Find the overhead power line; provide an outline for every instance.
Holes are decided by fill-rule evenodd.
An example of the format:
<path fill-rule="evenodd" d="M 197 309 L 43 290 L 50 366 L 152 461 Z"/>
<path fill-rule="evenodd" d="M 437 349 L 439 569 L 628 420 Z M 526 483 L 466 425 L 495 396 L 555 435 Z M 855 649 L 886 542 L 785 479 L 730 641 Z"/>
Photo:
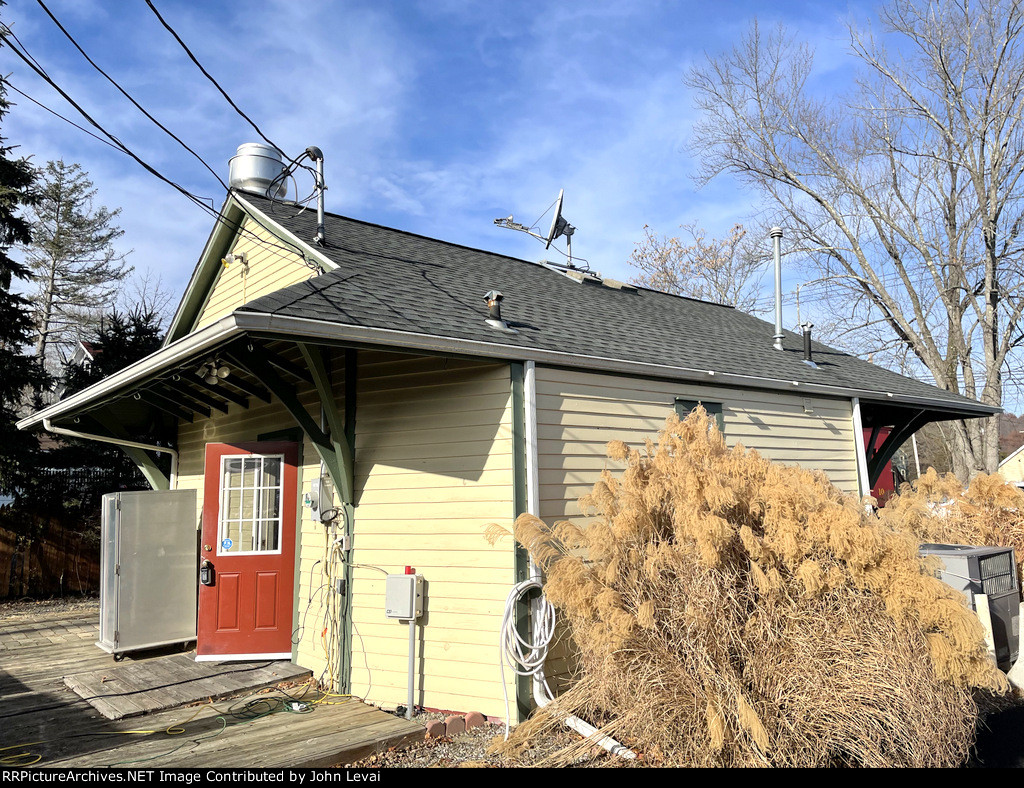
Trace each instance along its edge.
<path fill-rule="evenodd" d="M 94 61 L 51 11 L 42 0 L 37 0 L 38 4 L 58 28 L 92 67 L 106 79 L 147 118 L 194 157 L 214 176 L 224 189 L 228 191 L 228 186 L 219 175 L 204 158 L 158 120 L 150 113 L 115 80 Z"/>
<path fill-rule="evenodd" d="M 163 26 L 174 38 L 191 60 L 202 73 L 217 89 L 234 110 L 270 145 L 280 150 L 274 142 L 268 138 L 252 119 L 242 111 L 217 81 L 203 66 L 191 50 L 174 29 L 164 18 L 151 0 L 145 0 L 148 6 Z"/>
<path fill-rule="evenodd" d="M 173 188 L 213 217 L 216 221 L 227 224 L 226 219 L 212 206 L 212 199 L 200 197 L 166 176 L 143 159 L 95 119 L 58 84 L 5 23 L 0 22 L 0 43 L 5 43 L 32 71 L 57 92 L 92 126 L 103 135 L 102 137 L 79 125 L 10 84 L 15 91 L 55 116 L 133 159 L 148 172 Z M 124 95 L 143 114 L 202 163 L 214 176 L 226 191 L 230 191 L 229 187 L 203 158 L 157 120 L 110 76 L 97 65 L 50 11 L 41 0 L 36 1 L 88 62 Z M 264 247 L 298 254 L 308 268 L 320 268 L 310 261 L 304 249 L 288 240 L 279 238 L 286 246 L 272 242 L 243 227 L 238 227 L 238 231 Z M 249 218 L 264 230 L 276 236 L 274 231 L 256 217 L 249 214 Z M 229 102 L 238 111 L 236 105 L 228 98 Z"/>
<path fill-rule="evenodd" d="M 4 85 L 39 107 L 100 142 L 120 152 L 124 152 L 120 148 L 109 141 L 78 124 L 44 104 L 18 88 L 10 82 L 5 80 Z"/>
<path fill-rule="evenodd" d="M 161 24 L 182 48 L 188 57 L 204 76 L 220 93 L 237 114 L 249 124 L 264 141 L 283 154 L 292 166 L 302 166 L 311 172 L 315 172 L 310 166 L 299 164 L 298 160 L 285 155 L 283 149 L 267 136 L 262 130 L 237 104 L 220 84 L 204 66 L 178 33 L 164 18 L 151 0 L 146 0 L 147 5 Z"/>
<path fill-rule="evenodd" d="M 52 79 L 41 65 L 35 60 L 9 27 L 0 21 L 0 30 L 3 36 L 16 42 L 17 46 L 11 44 L 11 40 L 7 41 L 9 49 L 35 73 L 56 91 L 92 126 L 107 138 L 116 147 L 153 175 L 166 183 L 206 210 L 213 211 L 212 207 L 205 204 L 201 199 L 159 172 L 131 150 L 97 121 L 59 85 Z"/>

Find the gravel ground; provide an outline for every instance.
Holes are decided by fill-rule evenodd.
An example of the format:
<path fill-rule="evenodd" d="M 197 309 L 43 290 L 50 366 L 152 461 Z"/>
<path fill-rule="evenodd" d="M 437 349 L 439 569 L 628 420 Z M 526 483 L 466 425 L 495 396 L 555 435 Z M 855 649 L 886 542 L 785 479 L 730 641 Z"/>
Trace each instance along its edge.
<path fill-rule="evenodd" d="M 504 736 L 504 725 L 486 724 L 452 738 L 429 739 L 398 749 L 391 749 L 343 766 L 369 768 L 517 768 L 535 765 L 547 755 L 580 738 L 567 729 L 563 733 L 548 737 L 541 747 L 530 752 L 524 758 L 512 760 L 487 753 L 490 744 Z M 607 754 L 600 749 L 590 758 L 576 765 L 581 767 L 590 766 L 610 765 Z M 439 713 L 425 713 L 416 716 L 417 720 L 425 723 L 433 719 L 444 719 L 446 715 Z"/>
<path fill-rule="evenodd" d="M 392 749 L 346 765 L 354 767 L 383 768 L 464 767 L 496 768 L 507 765 L 499 758 L 486 752 L 491 741 L 503 735 L 504 726 L 485 724 L 452 738 L 427 739 L 400 749 Z M 436 713 L 417 714 L 416 720 L 425 724 L 429 720 L 446 718 L 444 714 Z"/>

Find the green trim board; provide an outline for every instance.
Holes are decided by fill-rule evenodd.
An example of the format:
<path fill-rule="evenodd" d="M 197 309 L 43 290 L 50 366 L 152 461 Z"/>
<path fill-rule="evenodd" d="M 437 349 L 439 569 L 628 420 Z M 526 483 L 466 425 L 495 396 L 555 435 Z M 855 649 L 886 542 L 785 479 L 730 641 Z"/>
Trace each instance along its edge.
<path fill-rule="evenodd" d="M 240 367 L 246 370 L 267 387 L 272 394 L 277 397 L 309 438 L 325 465 L 336 487 L 342 494 L 350 488 L 348 471 L 343 464 L 345 458 L 336 452 L 335 445 L 298 399 L 295 386 L 283 380 L 275 370 L 258 351 L 244 345 L 223 354 Z"/>
<path fill-rule="evenodd" d="M 513 484 L 513 504 L 515 518 L 527 511 L 526 444 L 525 397 L 525 365 L 521 362 L 511 362 L 510 367 L 510 378 L 512 402 Z M 532 710 L 532 690 L 530 676 L 516 675 L 516 704 L 519 723 L 525 721 Z M 529 556 L 527 550 L 513 538 L 515 554 L 514 562 L 515 584 L 526 580 L 529 575 Z M 520 599 L 516 606 L 515 617 L 516 627 L 520 637 L 528 640 L 530 633 L 530 605 L 528 599 Z"/>
<path fill-rule="evenodd" d="M 148 451 L 135 447 L 119 446 L 133 462 L 134 462 L 153 490 L 170 490 L 170 477 L 161 469 L 153 455 Z M 115 417 L 101 409 L 97 409 L 89 414 L 90 418 L 105 429 L 110 437 L 126 440 L 131 439 Z"/>
<path fill-rule="evenodd" d="M 166 346 L 192 332 L 222 269 L 221 260 L 233 246 L 244 221 L 246 211 L 229 195 L 221 209 L 207 242 L 168 329 L 162 346 Z"/>
<path fill-rule="evenodd" d="M 346 349 L 344 355 L 344 443 L 348 447 L 350 467 L 354 475 L 356 432 L 358 351 L 354 349 Z M 342 663 L 339 672 L 340 693 L 351 693 L 352 647 L 352 632 L 353 568 L 350 562 L 346 561 L 343 570 L 343 577 L 347 591 L 342 612 L 342 629 L 339 648 Z M 350 546 L 354 543 L 355 535 L 355 499 L 343 502 L 345 517 L 345 527 Z"/>
<path fill-rule="evenodd" d="M 320 399 L 322 410 L 327 422 L 330 440 L 343 472 L 344 480 L 335 480 L 342 502 L 353 502 L 353 467 L 350 447 L 345 437 L 345 426 L 335 400 L 329 367 L 329 357 L 319 346 L 296 343 L 308 367 L 312 380 Z M 281 368 L 271 359 L 270 363 Z"/>
<path fill-rule="evenodd" d="M 724 435 L 725 431 L 723 408 L 722 402 L 712 402 L 701 400 L 694 400 L 677 397 L 675 401 L 675 411 L 679 418 L 683 419 L 698 407 L 703 407 L 706 412 L 713 417 L 720 432 Z"/>

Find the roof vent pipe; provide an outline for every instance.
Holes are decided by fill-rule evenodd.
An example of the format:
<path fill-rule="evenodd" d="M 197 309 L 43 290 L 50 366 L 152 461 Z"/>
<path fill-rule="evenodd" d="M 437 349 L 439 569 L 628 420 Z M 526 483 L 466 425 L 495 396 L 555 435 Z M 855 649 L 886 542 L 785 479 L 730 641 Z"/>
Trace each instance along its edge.
<path fill-rule="evenodd" d="M 501 309 L 500 305 L 503 295 L 499 291 L 493 290 L 487 293 L 484 297 L 488 307 L 488 316 L 487 323 L 497 328 L 507 328 L 507 324 L 501 319 Z"/>
<path fill-rule="evenodd" d="M 770 229 L 769 234 L 773 240 L 775 275 L 775 322 L 774 349 L 783 351 L 782 306 L 782 279 L 781 256 L 781 240 L 783 232 L 781 227 L 775 226 Z"/>
<path fill-rule="evenodd" d="M 317 219 L 317 228 L 314 241 L 317 246 L 325 246 L 324 193 L 326 189 L 324 177 L 324 158 L 321 149 L 315 146 L 310 146 L 306 149 L 306 153 L 316 164 Z"/>
<path fill-rule="evenodd" d="M 489 326 L 508 333 L 515 334 L 519 332 L 515 329 L 511 328 L 501 317 L 501 309 L 500 304 L 503 299 L 502 293 L 495 290 L 487 292 L 484 297 L 488 307 L 488 317 L 485 321 Z"/>
<path fill-rule="evenodd" d="M 803 335 L 804 363 L 816 370 L 817 366 L 813 360 L 811 342 L 811 331 L 813 324 L 809 322 L 800 325 Z"/>

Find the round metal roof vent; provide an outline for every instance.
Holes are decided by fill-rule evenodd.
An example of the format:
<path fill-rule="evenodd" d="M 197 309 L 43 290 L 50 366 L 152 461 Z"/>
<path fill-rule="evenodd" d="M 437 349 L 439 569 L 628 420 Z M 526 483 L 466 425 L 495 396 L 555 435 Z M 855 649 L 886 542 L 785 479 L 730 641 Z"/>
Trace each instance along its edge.
<path fill-rule="evenodd" d="M 272 146 L 260 143 L 245 143 L 238 147 L 235 155 L 229 161 L 229 188 L 243 190 L 274 198 L 282 198 L 287 192 L 287 180 L 284 176 L 285 169 L 282 152 Z"/>

